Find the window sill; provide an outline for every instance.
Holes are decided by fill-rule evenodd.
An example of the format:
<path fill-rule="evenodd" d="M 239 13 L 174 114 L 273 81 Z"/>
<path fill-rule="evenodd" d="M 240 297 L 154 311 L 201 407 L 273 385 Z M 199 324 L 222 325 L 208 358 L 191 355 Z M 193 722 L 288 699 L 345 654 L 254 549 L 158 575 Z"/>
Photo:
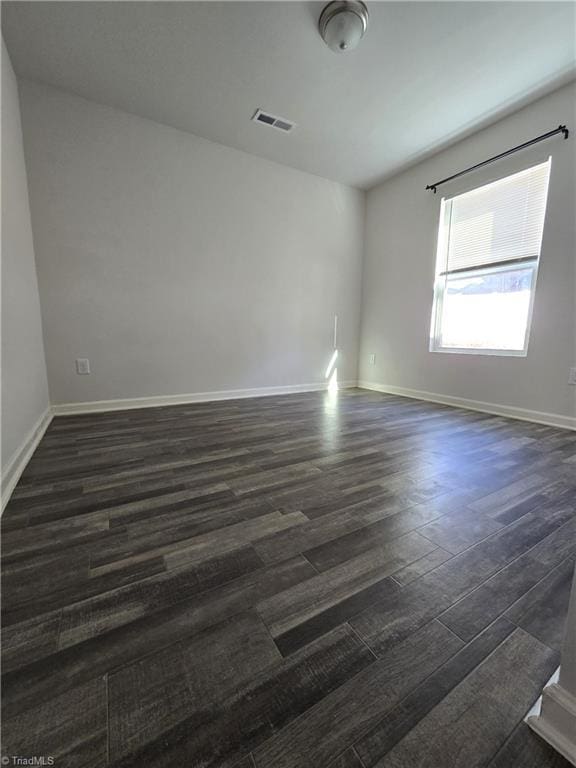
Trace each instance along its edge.
<path fill-rule="evenodd" d="M 428 350 L 433 353 L 451 354 L 470 355 L 492 356 L 503 357 L 527 357 L 527 350 L 510 350 L 488 349 L 464 348 L 454 348 L 432 347 Z"/>

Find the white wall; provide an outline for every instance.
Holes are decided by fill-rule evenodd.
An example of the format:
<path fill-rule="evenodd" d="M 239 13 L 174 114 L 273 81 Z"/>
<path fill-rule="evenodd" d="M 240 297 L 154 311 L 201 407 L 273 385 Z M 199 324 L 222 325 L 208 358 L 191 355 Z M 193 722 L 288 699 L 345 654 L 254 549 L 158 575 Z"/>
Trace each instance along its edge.
<path fill-rule="evenodd" d="M 1 276 L 2 280 L 1 341 L 1 370 L 2 402 L 1 406 L 2 478 L 4 482 L 18 455 L 26 446 L 27 439 L 49 406 L 49 401 L 32 234 L 25 163 L 23 149 L 17 83 L 5 46 L 2 40 L 2 253 Z"/>
<path fill-rule="evenodd" d="M 363 193 L 44 86 L 22 81 L 20 88 L 50 388 L 53 404 L 316 383 L 321 383 L 332 351 L 333 315 L 339 315 L 339 380 L 356 380 L 359 327 L 364 200 Z M 75 375 L 76 357 L 90 358 L 92 375 Z"/>
<path fill-rule="evenodd" d="M 576 366 L 576 286 L 575 191 L 576 149 L 575 87 L 572 83 L 368 192 L 367 198 L 361 342 L 359 379 L 386 387 L 407 389 L 566 416 L 576 417 L 576 387 L 568 385 L 569 366 Z M 529 349 L 527 358 L 429 353 L 429 338 L 440 202 L 443 195 L 447 197 L 546 159 L 553 155 L 550 188 Z M 435 196 L 425 186 L 558 126 L 566 122 L 573 131 L 568 140 L 556 137 L 445 186 Z M 376 365 L 369 365 L 369 354 L 376 354 Z"/>

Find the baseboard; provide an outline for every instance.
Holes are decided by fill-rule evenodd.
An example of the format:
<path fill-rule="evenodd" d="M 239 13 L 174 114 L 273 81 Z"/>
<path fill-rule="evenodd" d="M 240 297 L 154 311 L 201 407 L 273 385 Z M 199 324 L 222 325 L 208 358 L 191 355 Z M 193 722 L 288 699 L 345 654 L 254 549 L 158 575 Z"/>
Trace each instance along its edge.
<path fill-rule="evenodd" d="M 291 385 L 257 388 L 206 392 L 175 395 L 158 396 L 61 404 L 53 405 L 52 409 L 54 414 L 58 416 L 86 414 L 104 412 L 176 405 L 180 405 L 227 400 L 253 398 L 267 396 L 293 394 L 327 390 L 327 383 L 318 383 Z M 339 382 L 339 388 L 348 388 L 358 386 L 356 381 Z"/>
<path fill-rule="evenodd" d="M 557 427 L 576 430 L 576 418 L 553 413 L 549 413 L 519 408 L 512 406 L 498 404 L 451 396 L 365 381 L 361 380 L 357 383 L 359 388 L 371 390 L 399 396 L 482 412 L 495 415 Z"/>
<path fill-rule="evenodd" d="M 3 512 L 24 470 L 36 448 L 44 435 L 53 418 L 52 410 L 49 406 L 27 435 L 24 440 L 20 448 L 16 451 L 8 462 L 6 468 L 2 474 L 1 485 L 1 494 L 0 514 Z"/>
<path fill-rule="evenodd" d="M 528 722 L 529 727 L 556 750 L 561 755 L 574 766 L 576 766 L 576 750 L 573 743 L 569 741 L 566 737 L 546 722 L 543 722 L 533 717 Z"/>
<path fill-rule="evenodd" d="M 559 684 L 559 667 L 545 686 L 541 696 L 528 713 L 524 719 L 528 726 L 573 765 L 576 766 L 576 701 L 572 695 Z"/>
<path fill-rule="evenodd" d="M 300 393 L 327 390 L 327 383 L 315 383 L 313 384 L 292 385 L 236 390 L 231 390 L 175 395 L 62 404 L 52 406 L 47 409 L 27 435 L 22 445 L 10 459 L 1 478 L 0 505 L 0 514 L 3 512 L 25 468 L 54 416 L 77 415 L 112 411 L 197 403 Z M 339 382 L 339 388 L 357 387 L 356 381 Z"/>

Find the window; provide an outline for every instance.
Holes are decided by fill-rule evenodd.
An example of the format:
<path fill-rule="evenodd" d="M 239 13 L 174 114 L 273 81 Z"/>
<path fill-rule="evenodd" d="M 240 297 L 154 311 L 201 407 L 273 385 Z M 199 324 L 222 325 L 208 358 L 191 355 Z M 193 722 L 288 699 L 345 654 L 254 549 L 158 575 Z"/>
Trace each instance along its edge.
<path fill-rule="evenodd" d="M 527 351 L 532 307 L 542 238 L 551 160 L 450 199 L 443 199 L 441 205 L 434 300 L 431 329 L 431 351 L 513 355 L 526 355 Z"/>

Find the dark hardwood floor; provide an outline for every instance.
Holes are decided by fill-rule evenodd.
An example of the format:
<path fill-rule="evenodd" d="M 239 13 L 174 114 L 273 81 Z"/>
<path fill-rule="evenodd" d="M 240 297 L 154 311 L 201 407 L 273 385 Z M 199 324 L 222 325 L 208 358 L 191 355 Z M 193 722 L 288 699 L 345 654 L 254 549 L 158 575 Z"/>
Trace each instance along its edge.
<path fill-rule="evenodd" d="M 535 736 L 522 720 L 557 665 L 576 545 L 576 432 L 358 390 L 345 390 L 335 396 L 319 393 L 55 418 L 26 470 L 3 516 L 3 756 L 53 756 L 57 767 L 237 768 L 564 768 L 569 765 Z"/>

